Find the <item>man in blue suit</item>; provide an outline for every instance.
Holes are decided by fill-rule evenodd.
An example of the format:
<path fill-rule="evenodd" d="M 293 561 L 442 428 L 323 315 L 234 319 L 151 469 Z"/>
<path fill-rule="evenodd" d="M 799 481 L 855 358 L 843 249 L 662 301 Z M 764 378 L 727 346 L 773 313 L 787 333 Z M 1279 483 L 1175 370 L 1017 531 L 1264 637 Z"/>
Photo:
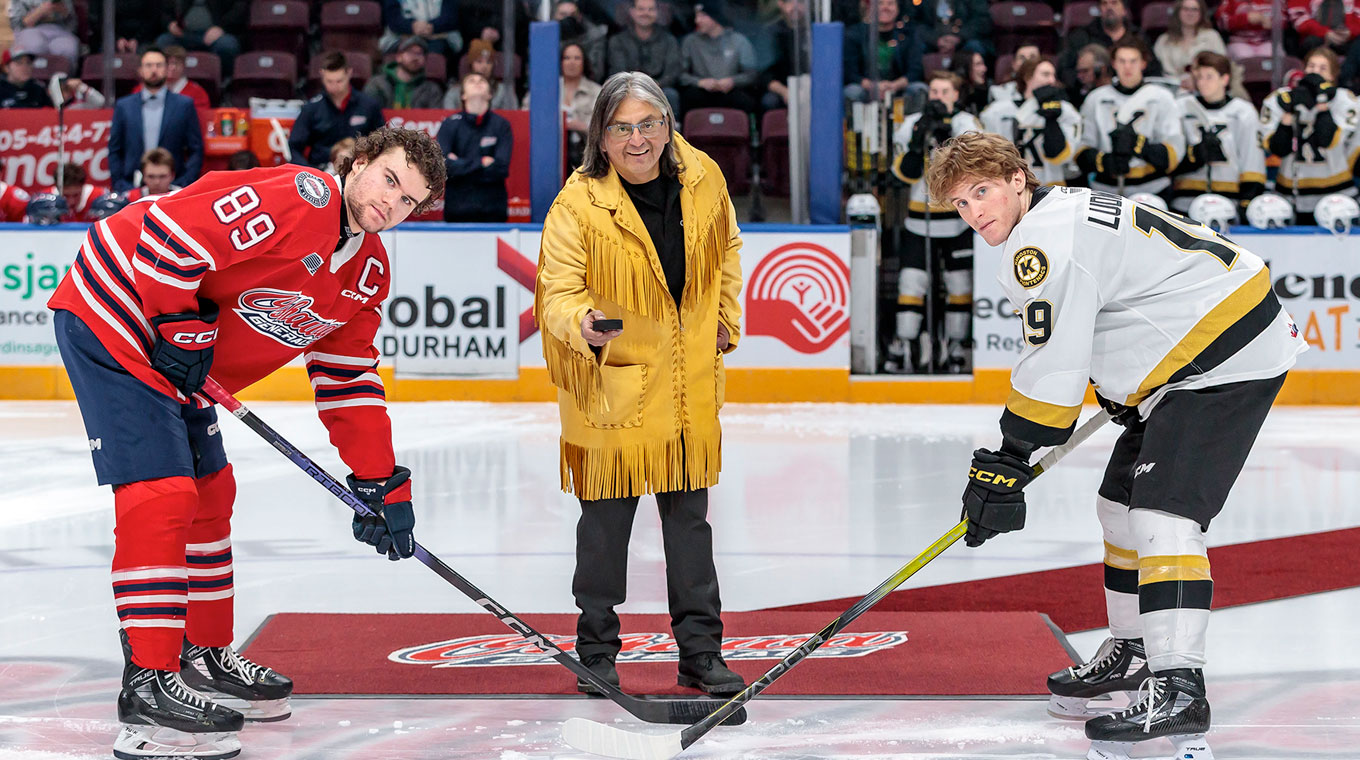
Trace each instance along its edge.
<path fill-rule="evenodd" d="M 198 116 L 192 98 L 171 91 L 166 87 L 167 57 L 158 47 L 148 47 L 141 54 L 139 72 L 142 87 L 140 91 L 116 100 L 109 144 L 109 165 L 112 188 L 119 193 L 134 187 L 134 175 L 145 152 L 156 147 L 166 148 L 174 158 L 175 184 L 183 188 L 199 177 L 203 159 L 203 143 Z"/>

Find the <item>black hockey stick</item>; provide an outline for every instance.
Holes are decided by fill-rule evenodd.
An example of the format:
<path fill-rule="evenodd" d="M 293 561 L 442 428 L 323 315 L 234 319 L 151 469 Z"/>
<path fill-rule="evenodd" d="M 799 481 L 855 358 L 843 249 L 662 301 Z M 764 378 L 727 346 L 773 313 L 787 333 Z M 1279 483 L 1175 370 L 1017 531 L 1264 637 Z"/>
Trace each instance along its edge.
<path fill-rule="evenodd" d="M 968 523 L 965 518 L 913 559 L 817 633 L 810 637 L 745 689 L 698 723 L 676 732 L 663 735 L 635 733 L 581 718 L 570 718 L 563 728 L 563 738 L 574 748 L 594 754 L 625 760 L 669 760 L 697 741 L 732 713 L 759 694 L 808 656 L 965 535 Z M 1049 451 L 1034 467 L 1036 477 L 1049 469 L 1110 419 L 1109 413 L 1102 409 L 1074 432 L 1067 442 Z"/>
<path fill-rule="evenodd" d="M 718 700 L 703 698 L 685 699 L 647 699 L 631 696 L 606 681 L 520 619 L 417 543 L 414 556 L 422 563 L 532 644 L 574 673 L 638 719 L 651 723 L 690 724 L 710 715 L 722 702 Z M 272 429 L 210 377 L 203 388 L 205 394 L 244 423 L 354 511 L 363 516 L 370 516 L 373 512 L 346 487 Z M 724 722 L 728 725 L 739 725 L 747 720 L 743 711 Z"/>

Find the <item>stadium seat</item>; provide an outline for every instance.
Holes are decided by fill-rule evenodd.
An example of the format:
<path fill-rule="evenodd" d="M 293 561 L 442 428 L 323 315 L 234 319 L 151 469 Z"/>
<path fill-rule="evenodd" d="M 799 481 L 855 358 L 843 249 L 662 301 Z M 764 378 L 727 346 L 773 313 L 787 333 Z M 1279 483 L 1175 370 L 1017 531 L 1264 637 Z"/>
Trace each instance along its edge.
<path fill-rule="evenodd" d="M 227 89 L 229 104 L 236 107 L 247 107 L 251 97 L 287 99 L 296 97 L 296 60 L 293 54 L 280 51 L 250 51 L 240 55 L 235 61 L 235 75 Z"/>
<path fill-rule="evenodd" d="M 996 49 L 1012 51 L 1022 44 L 1035 44 L 1046 54 L 1055 54 L 1059 48 L 1054 9 L 1045 2 L 1015 0 L 991 3 L 990 9 L 994 27 L 993 38 Z"/>
<path fill-rule="evenodd" d="M 71 62 L 63 56 L 57 55 L 36 55 L 33 62 L 33 77 L 41 83 L 46 84 L 50 77 L 58 73 L 70 74 L 72 70 Z M 93 86 L 98 87 L 99 83 L 92 83 Z"/>
<path fill-rule="evenodd" d="M 736 194 L 748 192 L 750 188 L 750 131 L 748 114 L 740 110 L 727 108 L 698 108 L 688 112 L 684 118 L 684 136 L 687 141 L 706 153 L 718 164 L 724 175 L 730 192 Z"/>
<path fill-rule="evenodd" d="M 1237 61 L 1242 67 L 1242 83 L 1255 105 L 1259 108 L 1273 89 L 1273 57 L 1249 57 Z M 1283 60 L 1282 83 L 1290 70 L 1303 69 L 1303 62 L 1296 58 L 1287 55 Z"/>
<path fill-rule="evenodd" d="M 306 37 L 309 19 L 309 4 L 302 0 L 255 0 L 250 7 L 249 32 L 244 43 L 249 50 L 283 50 L 305 52 Z"/>
<path fill-rule="evenodd" d="M 1173 11 L 1174 3 L 1161 1 L 1147 3 L 1143 8 L 1141 15 L 1141 27 L 1147 39 L 1153 40 L 1167 30 Z M 1211 12 L 1206 10 L 1206 14 Z"/>
<path fill-rule="evenodd" d="M 1062 34 L 1065 38 L 1071 31 L 1085 26 L 1100 16 L 1099 2 L 1092 0 L 1076 0 L 1066 3 L 1063 8 L 1061 28 Z"/>
<path fill-rule="evenodd" d="M 373 69 L 372 58 L 364 53 L 345 50 L 345 54 L 351 70 L 351 81 L 354 88 L 361 89 L 372 76 Z M 307 89 L 309 93 L 314 94 L 320 91 L 320 69 L 322 55 L 313 55 L 309 62 L 308 69 Z"/>
<path fill-rule="evenodd" d="M 1011 53 L 1006 53 L 998 56 L 995 65 L 993 75 L 993 82 L 1000 83 L 1010 80 L 1012 73 L 1012 66 L 1015 56 Z"/>
<path fill-rule="evenodd" d="M 337 50 L 365 52 L 371 60 L 379 57 L 378 41 L 383 31 L 381 3 L 370 0 L 332 0 L 321 7 L 320 19 L 321 41 L 323 50 Z"/>
<path fill-rule="evenodd" d="M 138 57 L 134 54 L 116 54 L 107 59 L 113 70 L 116 96 L 128 95 L 138 83 Z M 101 86 L 106 66 L 105 57 L 101 54 L 92 54 L 85 57 L 81 66 L 81 79 L 95 86 Z"/>
<path fill-rule="evenodd" d="M 787 197 L 790 193 L 788 116 L 787 109 L 772 109 L 763 115 L 761 125 L 761 169 L 762 189 L 766 194 L 779 197 Z"/>
<path fill-rule="evenodd" d="M 952 56 L 948 54 L 935 52 L 927 54 L 922 57 L 923 72 L 925 77 L 929 78 L 932 72 L 938 70 L 948 70 L 952 62 Z"/>
<path fill-rule="evenodd" d="M 186 77 L 202 86 L 207 93 L 210 103 L 217 105 L 220 99 L 221 89 L 221 62 L 219 57 L 213 53 L 201 51 L 193 51 L 187 53 L 185 60 L 185 73 Z"/>

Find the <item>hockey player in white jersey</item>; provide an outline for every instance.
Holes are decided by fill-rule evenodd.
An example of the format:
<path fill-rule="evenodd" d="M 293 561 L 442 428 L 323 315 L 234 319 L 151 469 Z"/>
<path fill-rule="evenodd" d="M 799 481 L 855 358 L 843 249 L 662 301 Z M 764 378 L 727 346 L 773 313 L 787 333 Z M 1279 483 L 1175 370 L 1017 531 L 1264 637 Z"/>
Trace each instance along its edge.
<path fill-rule="evenodd" d="M 1339 67 L 1337 56 L 1324 46 L 1309 53 L 1305 61 L 1305 75 L 1294 87 L 1282 87 L 1268 97 L 1262 107 L 1260 136 L 1265 149 L 1282 160 L 1276 176 L 1276 191 L 1291 199 L 1297 215 L 1297 225 L 1313 224 L 1312 213 L 1319 199 L 1333 192 L 1355 196 L 1353 148 L 1357 126 L 1357 104 L 1354 94 L 1334 84 Z"/>
<path fill-rule="evenodd" d="M 1055 64 L 1048 58 L 1034 58 L 1022 65 L 1017 75 L 1023 89 L 1020 101 L 998 100 L 991 103 L 979 116 L 983 130 L 1011 138 L 1042 185 L 1066 185 L 1068 168 L 1074 165 L 1075 150 L 1080 139 L 1082 123 L 1080 113 L 1066 98 L 1065 92 L 1058 84 Z"/>
<path fill-rule="evenodd" d="M 1082 104 L 1083 131 L 1077 161 L 1082 171 L 1096 173 L 1091 188 L 1119 194 L 1146 192 L 1164 195 L 1172 183 L 1169 176 L 1184 155 L 1185 139 L 1175 98 L 1166 87 L 1143 80 L 1150 53 L 1138 38 L 1127 38 L 1113 45 L 1110 52 L 1116 77 L 1114 81 L 1091 92 Z"/>
<path fill-rule="evenodd" d="M 921 372 L 932 362 L 949 373 L 967 371 L 972 309 L 972 232 L 946 204 L 927 207 L 928 195 L 923 178 L 930 149 L 953 136 L 980 129 L 975 116 L 957 109 L 963 80 L 951 72 L 939 71 L 930 74 L 928 101 L 921 112 L 907 116 L 894 136 L 895 158 L 892 169 L 895 176 L 909 188 L 901 264 L 895 337 L 887 352 L 890 371 Z M 935 350 L 932 324 L 923 329 L 926 299 L 932 295 L 929 271 L 942 278 L 946 291 L 945 352 Z M 927 246 L 930 252 L 930 264 L 927 268 Z"/>
<path fill-rule="evenodd" d="M 1306 346 L 1272 290 L 1270 274 L 1260 258 L 1203 226 L 1101 191 L 1040 186 L 1010 141 L 991 134 L 967 134 L 944 144 L 934 155 L 927 179 L 933 199 L 947 201 L 987 243 L 1002 247 L 1001 283 L 1011 303 L 1018 306 L 1026 345 L 1011 374 L 1011 391 L 1000 421 L 1002 440 L 997 450 L 976 450 L 963 499 L 970 547 L 1025 525 L 1024 489 L 1034 475 L 1029 459 L 1038 447 L 1062 444 L 1072 434 L 1090 378 L 1100 400 L 1126 428 L 1116 443 L 1095 501 L 1105 543 L 1105 589 L 1111 636 L 1091 661 L 1050 676 L 1051 713 L 1084 717 L 1086 700 L 1112 692 L 1132 692 L 1128 707 L 1087 719 L 1092 760 L 1124 759 L 1137 742 L 1167 737 L 1183 760 L 1209 760 L 1210 709 L 1204 685 L 1205 639 L 1213 587 L 1204 534 L 1223 505 L 1289 369 Z"/>
<path fill-rule="evenodd" d="M 1226 56 L 1205 50 L 1196 56 L 1191 68 L 1198 94 L 1187 94 L 1178 99 L 1188 147 L 1186 157 L 1178 167 L 1173 187 L 1173 208 L 1182 214 L 1186 213 L 1195 197 L 1204 193 L 1217 193 L 1236 201 L 1242 214 L 1249 202 L 1263 191 L 1266 178 L 1264 154 L 1258 141 L 1259 115 L 1249 101 L 1229 96 L 1228 89 L 1231 79 L 1231 62 Z"/>

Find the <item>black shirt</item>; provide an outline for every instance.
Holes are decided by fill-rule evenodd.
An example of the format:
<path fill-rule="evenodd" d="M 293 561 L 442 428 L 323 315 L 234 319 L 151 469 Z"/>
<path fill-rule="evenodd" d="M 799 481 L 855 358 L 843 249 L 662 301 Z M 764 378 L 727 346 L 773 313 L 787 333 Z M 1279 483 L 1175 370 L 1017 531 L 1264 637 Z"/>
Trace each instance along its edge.
<path fill-rule="evenodd" d="M 656 249 L 670 291 L 678 310 L 681 304 L 686 274 L 683 220 L 679 202 L 679 183 L 677 179 L 663 174 L 650 181 L 639 184 L 631 184 L 620 179 L 639 214 Z"/>

